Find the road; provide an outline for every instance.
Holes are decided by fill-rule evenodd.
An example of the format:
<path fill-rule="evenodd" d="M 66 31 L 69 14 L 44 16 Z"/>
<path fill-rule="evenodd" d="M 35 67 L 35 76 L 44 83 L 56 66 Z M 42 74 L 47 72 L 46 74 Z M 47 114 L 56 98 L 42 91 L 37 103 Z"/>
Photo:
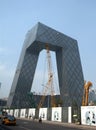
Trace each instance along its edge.
<path fill-rule="evenodd" d="M 95 130 L 96 128 L 96 127 L 94 127 L 88 126 L 90 127 L 86 126 L 78 125 L 74 124 L 60 123 L 48 122 L 44 121 L 41 123 L 37 122 L 39 121 L 26 120 L 22 120 L 18 119 L 17 121 L 17 125 L 15 126 L 10 126 L 0 125 L 0 130 L 41 130 L 39 129 L 44 130 Z"/>

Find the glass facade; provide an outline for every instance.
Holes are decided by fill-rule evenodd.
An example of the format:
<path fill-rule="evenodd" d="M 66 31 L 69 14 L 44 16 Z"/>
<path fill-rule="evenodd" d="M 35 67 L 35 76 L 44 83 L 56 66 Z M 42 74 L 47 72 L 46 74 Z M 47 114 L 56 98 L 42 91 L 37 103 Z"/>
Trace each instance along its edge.
<path fill-rule="evenodd" d="M 71 106 L 81 106 L 82 101 L 83 89 L 84 80 L 83 75 L 81 63 L 80 58 L 77 41 L 76 40 L 57 31 L 43 24 L 39 23 L 36 24 L 27 34 L 24 43 L 20 57 L 17 67 L 16 71 L 12 85 L 7 104 L 7 106 L 12 107 L 18 107 L 22 108 L 26 107 L 30 107 L 32 103 L 29 99 L 28 94 L 30 92 L 33 81 L 34 76 L 38 59 L 40 51 L 43 49 L 46 49 L 46 45 L 47 43 L 50 49 L 50 50 L 55 51 L 56 55 L 57 67 L 59 82 L 60 94 L 63 104 L 64 107 Z"/>

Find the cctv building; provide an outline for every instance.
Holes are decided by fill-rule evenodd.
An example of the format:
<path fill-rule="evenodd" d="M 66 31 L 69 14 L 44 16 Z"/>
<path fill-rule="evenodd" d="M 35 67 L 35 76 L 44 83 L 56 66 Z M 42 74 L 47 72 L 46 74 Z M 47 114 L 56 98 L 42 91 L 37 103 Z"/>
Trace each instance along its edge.
<path fill-rule="evenodd" d="M 82 69 L 79 52 L 78 48 L 78 44 L 76 40 L 64 34 L 41 23 L 37 23 L 31 30 L 29 30 L 26 36 L 22 50 L 13 81 L 12 85 L 7 104 L 8 107 L 17 107 L 17 106 L 21 108 L 30 107 L 30 101 L 28 97 L 28 94 L 31 90 L 32 85 L 36 68 L 37 63 L 40 52 L 44 49 L 46 49 L 46 44 L 49 46 L 50 50 L 55 52 L 56 56 L 57 69 L 58 77 L 59 82 L 60 96 L 63 102 L 62 106 L 66 107 L 71 106 L 81 106 L 82 101 L 83 89 L 84 81 Z"/>

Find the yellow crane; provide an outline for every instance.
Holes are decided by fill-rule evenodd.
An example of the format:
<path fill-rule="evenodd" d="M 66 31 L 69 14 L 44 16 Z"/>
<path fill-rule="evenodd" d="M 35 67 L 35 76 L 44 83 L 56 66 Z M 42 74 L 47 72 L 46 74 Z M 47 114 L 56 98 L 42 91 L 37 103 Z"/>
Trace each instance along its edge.
<path fill-rule="evenodd" d="M 90 81 L 86 82 L 85 80 L 84 85 L 84 89 L 82 102 L 82 106 L 88 106 L 88 102 L 89 94 L 89 90 L 92 85 L 92 83 Z"/>
<path fill-rule="evenodd" d="M 44 88 L 43 93 L 43 94 L 40 101 L 38 105 L 38 108 L 42 107 L 45 100 L 46 95 L 49 89 L 51 90 L 51 106 L 54 107 L 56 106 L 55 103 L 54 91 L 53 80 L 53 76 L 52 67 L 51 56 L 50 52 L 49 47 L 50 46 L 46 45 L 46 48 L 47 52 L 46 50 L 47 54 L 47 59 L 48 73 L 48 80 Z"/>

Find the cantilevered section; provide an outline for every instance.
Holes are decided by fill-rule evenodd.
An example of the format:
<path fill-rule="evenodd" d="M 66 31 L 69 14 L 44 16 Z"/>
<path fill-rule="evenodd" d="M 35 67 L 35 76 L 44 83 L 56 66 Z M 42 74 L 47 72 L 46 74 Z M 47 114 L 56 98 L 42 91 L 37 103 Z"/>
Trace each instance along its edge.
<path fill-rule="evenodd" d="M 28 98 L 28 92 L 30 92 L 33 81 L 34 76 L 38 60 L 39 54 L 41 50 L 46 49 L 46 42 L 50 49 L 50 50 L 55 51 L 56 55 L 57 67 L 59 82 L 60 95 L 63 102 L 63 106 L 67 107 L 68 106 L 80 106 L 81 104 L 82 97 L 83 91 L 83 86 L 84 82 L 82 70 L 79 53 L 77 42 L 77 41 L 72 38 L 61 33 L 43 24 L 39 23 L 35 26 L 30 30 L 28 32 L 26 36 L 19 61 L 17 67 L 13 82 L 10 93 L 9 98 L 7 104 L 10 107 L 21 107 L 19 108 L 26 107 L 30 107 L 30 102 Z"/>

